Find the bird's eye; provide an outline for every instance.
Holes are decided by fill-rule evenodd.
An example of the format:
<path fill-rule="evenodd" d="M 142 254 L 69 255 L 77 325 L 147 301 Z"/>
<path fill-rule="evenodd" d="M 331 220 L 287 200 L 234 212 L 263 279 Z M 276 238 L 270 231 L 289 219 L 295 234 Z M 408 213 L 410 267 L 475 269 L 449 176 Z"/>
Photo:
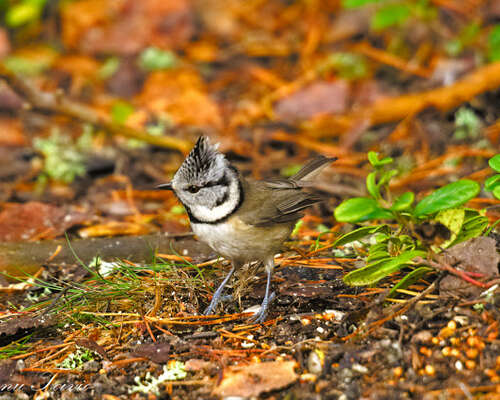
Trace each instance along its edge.
<path fill-rule="evenodd" d="M 200 187 L 194 186 L 192 185 L 187 188 L 187 191 L 194 194 L 195 193 L 197 193 L 200 189 Z"/>

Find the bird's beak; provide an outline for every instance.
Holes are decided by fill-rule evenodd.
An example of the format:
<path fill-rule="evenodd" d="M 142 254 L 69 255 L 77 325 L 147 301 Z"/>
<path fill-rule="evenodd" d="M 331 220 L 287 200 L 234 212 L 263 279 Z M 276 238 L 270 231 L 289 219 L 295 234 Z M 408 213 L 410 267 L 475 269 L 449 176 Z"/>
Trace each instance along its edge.
<path fill-rule="evenodd" d="M 171 182 L 163 184 L 161 184 L 155 187 L 158 189 L 167 190 L 173 190 Z"/>

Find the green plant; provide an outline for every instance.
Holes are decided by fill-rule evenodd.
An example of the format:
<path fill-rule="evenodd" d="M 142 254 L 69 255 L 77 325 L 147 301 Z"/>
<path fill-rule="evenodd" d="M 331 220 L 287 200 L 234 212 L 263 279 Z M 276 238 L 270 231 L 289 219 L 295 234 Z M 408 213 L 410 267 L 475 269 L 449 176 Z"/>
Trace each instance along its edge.
<path fill-rule="evenodd" d="M 477 21 L 473 21 L 465 26 L 456 37 L 452 39 L 445 43 L 445 50 L 449 55 L 454 57 L 460 55 L 465 48 L 473 44 L 477 40 L 480 33 L 481 27 Z"/>
<path fill-rule="evenodd" d="M 75 143 L 69 136 L 60 134 L 58 130 L 54 130 L 49 138 L 43 139 L 39 138 L 35 138 L 33 144 L 34 148 L 42 154 L 43 158 L 42 174 L 39 177 L 39 184 L 46 183 L 47 178 L 66 183 L 71 183 L 76 177 L 85 175 L 85 153 L 89 151 L 92 134 L 92 128 L 86 127 L 83 133 Z"/>
<path fill-rule="evenodd" d="M 470 108 L 464 107 L 460 107 L 455 114 L 455 127 L 454 138 L 458 140 L 471 139 L 478 138 L 481 127 L 481 122 L 478 116 Z"/>
<path fill-rule="evenodd" d="M 171 361 L 163 367 L 163 373 L 156 378 L 148 371 L 142 380 L 138 375 L 134 379 L 136 384 L 129 390 L 129 394 L 136 393 L 153 394 L 159 397 L 160 393 L 159 385 L 169 381 L 184 379 L 187 375 L 184 363 L 179 361 Z"/>
<path fill-rule="evenodd" d="M 489 160 L 489 167 L 498 173 L 486 179 L 484 186 L 485 190 L 491 192 L 498 199 L 500 199 L 500 154 L 497 154 Z"/>
<path fill-rule="evenodd" d="M 431 5 L 429 0 L 401 0 L 397 1 L 377 0 L 342 0 L 342 6 L 348 9 L 357 8 L 370 5 L 374 6 L 375 10 L 371 19 L 371 27 L 375 30 L 383 30 L 395 26 L 402 25 L 411 17 L 426 19 L 435 17 L 437 14 L 436 8 Z"/>
<path fill-rule="evenodd" d="M 79 369 L 83 366 L 85 362 L 92 361 L 100 357 L 98 354 L 88 349 L 82 348 L 78 348 L 75 352 L 71 353 L 62 361 L 57 366 L 64 369 L 76 370 L 74 369 Z"/>
<path fill-rule="evenodd" d="M 0 347 L 0 360 L 10 358 L 14 356 L 26 353 L 32 346 L 29 341 L 33 335 L 33 333 L 30 334 L 20 339 L 12 342 L 6 345 L 7 346 Z"/>
<path fill-rule="evenodd" d="M 134 113 L 134 107 L 129 103 L 121 100 L 114 103 L 111 110 L 111 117 L 113 122 L 119 125 L 124 125 L 130 115 Z"/>
<path fill-rule="evenodd" d="M 156 47 L 148 47 L 140 54 L 139 59 L 139 63 L 140 67 L 146 71 L 151 71 L 167 69 L 173 68 L 177 63 L 177 57 L 173 52 L 165 50 L 160 49 Z"/>
<path fill-rule="evenodd" d="M 441 250 L 482 234 L 488 226 L 488 220 L 480 212 L 463 207 L 464 203 L 473 198 L 479 193 L 480 185 L 476 182 L 469 180 L 460 180 L 441 187 L 425 197 L 414 206 L 415 196 L 413 192 L 406 192 L 394 198 L 389 188 L 390 180 L 397 175 L 397 170 L 388 168 L 393 161 L 390 157 L 380 159 L 376 153 L 370 152 L 367 157 L 374 170 L 367 176 L 366 185 L 370 197 L 359 197 L 346 200 L 337 207 L 334 215 L 338 221 L 356 223 L 373 220 L 394 220 L 398 222 L 398 228 L 394 231 L 384 224 L 362 227 L 342 236 L 333 245 L 340 246 L 373 235 L 376 241 L 369 246 L 366 261 L 367 265 L 346 275 L 343 280 L 350 285 L 369 285 L 405 267 L 411 267 L 412 271 L 395 287 L 393 291 L 407 286 L 430 271 L 430 268 L 420 266 L 413 261 L 416 257 L 425 257 Z M 449 236 L 439 245 L 427 243 L 417 232 L 417 227 L 422 223 L 444 225 L 449 231 Z M 500 178 L 496 180 L 490 180 L 500 185 Z M 493 165 L 500 168 L 494 161 Z"/>
<path fill-rule="evenodd" d="M 492 29 L 489 34 L 488 39 L 488 46 L 487 53 L 489 61 L 496 61 L 500 60 L 500 24 L 496 24 Z"/>
<path fill-rule="evenodd" d="M 43 10 L 48 0 L 19 0 L 21 1 L 16 1 L 11 4 L 6 6 L 5 17 L 5 22 L 8 27 L 12 28 L 16 28 L 39 20 Z"/>
<path fill-rule="evenodd" d="M 364 56 L 355 53 L 347 52 L 334 52 L 327 57 L 319 66 L 319 72 L 322 73 L 328 72 L 334 70 L 339 77 L 350 80 L 362 79 L 368 75 L 369 70 L 367 62 Z"/>
<path fill-rule="evenodd" d="M 335 209 L 335 216 L 338 221 L 354 223 L 379 219 L 394 219 L 406 226 L 411 222 L 415 223 L 439 212 L 461 206 L 479 193 L 480 185 L 476 182 L 469 180 L 461 180 L 449 184 L 437 190 L 424 198 L 413 208 L 415 196 L 412 192 L 406 192 L 394 199 L 389 189 L 389 185 L 392 178 L 397 175 L 397 170 L 384 168 L 393 162 L 392 158 L 387 157 L 380 160 L 375 152 L 370 152 L 367 157 L 374 170 L 366 177 L 366 188 L 371 197 L 359 197 L 346 200 Z"/>

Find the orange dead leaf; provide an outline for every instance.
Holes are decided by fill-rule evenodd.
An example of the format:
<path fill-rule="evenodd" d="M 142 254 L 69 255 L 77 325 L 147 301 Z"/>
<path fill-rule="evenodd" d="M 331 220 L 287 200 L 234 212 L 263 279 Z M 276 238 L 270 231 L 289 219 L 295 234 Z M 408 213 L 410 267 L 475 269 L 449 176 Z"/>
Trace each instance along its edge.
<path fill-rule="evenodd" d="M 148 234 L 154 231 L 153 227 L 148 225 L 130 222 L 126 222 L 110 221 L 109 223 L 96 225 L 86 228 L 81 229 L 78 231 L 79 235 L 83 238 L 96 237 L 107 236 L 130 235 L 143 235 Z"/>
<path fill-rule="evenodd" d="M 199 75 L 194 71 L 177 69 L 174 71 L 164 71 L 152 73 L 145 82 L 143 91 L 136 99 L 141 106 L 153 112 L 161 115 L 167 113 L 178 124 L 182 124 L 200 126 L 209 126 L 215 128 L 221 128 L 222 121 L 217 104 L 209 98 L 205 87 Z"/>
<path fill-rule="evenodd" d="M 241 366 L 234 366 L 224 370 L 222 380 L 218 386 L 214 389 L 213 394 L 217 396 L 226 397 L 230 396 L 251 397 L 256 397 L 265 392 L 282 388 L 296 381 L 298 377 L 294 370 L 297 364 L 295 361 L 274 361 L 272 362 L 265 362 Z"/>

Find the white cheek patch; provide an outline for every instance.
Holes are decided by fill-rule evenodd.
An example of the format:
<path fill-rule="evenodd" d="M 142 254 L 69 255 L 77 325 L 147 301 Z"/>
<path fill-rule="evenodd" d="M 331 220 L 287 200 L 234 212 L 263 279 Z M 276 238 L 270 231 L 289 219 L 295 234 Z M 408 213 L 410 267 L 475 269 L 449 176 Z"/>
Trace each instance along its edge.
<path fill-rule="evenodd" d="M 235 176 L 231 176 L 228 195 L 226 201 L 219 205 L 212 208 L 198 204 L 194 204 L 190 206 L 190 210 L 193 216 L 200 221 L 209 223 L 214 222 L 227 217 L 232 214 L 239 204 L 240 200 L 240 191 L 238 178 Z"/>

